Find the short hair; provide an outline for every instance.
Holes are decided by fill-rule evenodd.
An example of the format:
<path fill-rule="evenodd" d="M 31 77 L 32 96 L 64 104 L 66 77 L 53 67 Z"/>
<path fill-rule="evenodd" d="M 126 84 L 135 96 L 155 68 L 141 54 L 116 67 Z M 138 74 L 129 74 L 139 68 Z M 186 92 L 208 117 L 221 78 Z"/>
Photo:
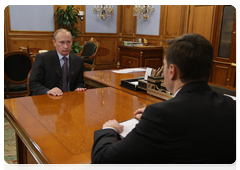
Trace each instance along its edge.
<path fill-rule="evenodd" d="M 179 76 L 181 80 L 183 83 L 187 83 L 197 81 L 203 81 L 208 82 L 209 80 L 213 62 L 213 48 L 210 42 L 204 37 L 198 34 L 193 33 L 191 34 L 185 34 L 176 38 L 172 40 L 168 40 L 169 44 L 170 44 L 167 49 L 166 54 L 167 67 L 169 68 L 170 64 L 172 64 L 176 65 L 179 71 Z"/>
<path fill-rule="evenodd" d="M 69 30 L 62 28 L 59 29 L 54 32 L 53 38 L 55 42 L 56 40 L 57 34 L 60 32 L 69 32 L 72 38 L 73 38 L 71 32 Z"/>

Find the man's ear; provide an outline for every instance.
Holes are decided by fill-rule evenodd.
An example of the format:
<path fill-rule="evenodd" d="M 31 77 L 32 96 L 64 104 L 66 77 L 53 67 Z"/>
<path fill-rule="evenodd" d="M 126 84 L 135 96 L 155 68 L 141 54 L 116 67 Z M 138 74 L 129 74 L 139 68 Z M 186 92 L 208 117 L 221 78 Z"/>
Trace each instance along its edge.
<path fill-rule="evenodd" d="M 177 69 L 176 65 L 172 64 L 171 63 L 169 67 L 169 71 L 170 75 L 169 73 L 170 77 L 171 81 L 172 80 L 176 79 L 178 69 L 177 71 Z"/>
<path fill-rule="evenodd" d="M 52 40 L 53 43 L 56 48 L 56 41 L 54 40 Z"/>

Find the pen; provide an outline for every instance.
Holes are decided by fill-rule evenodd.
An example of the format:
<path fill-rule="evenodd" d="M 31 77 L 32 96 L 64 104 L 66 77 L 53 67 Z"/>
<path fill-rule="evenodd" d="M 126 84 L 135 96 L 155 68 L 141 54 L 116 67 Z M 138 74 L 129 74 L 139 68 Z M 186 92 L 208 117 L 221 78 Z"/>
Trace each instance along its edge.
<path fill-rule="evenodd" d="M 159 67 L 154 75 L 154 77 L 155 77 L 160 69 L 160 67 Z"/>
<path fill-rule="evenodd" d="M 157 76 L 158 77 L 161 73 L 164 67 L 163 65 L 158 73 L 157 71 L 156 77 Z"/>

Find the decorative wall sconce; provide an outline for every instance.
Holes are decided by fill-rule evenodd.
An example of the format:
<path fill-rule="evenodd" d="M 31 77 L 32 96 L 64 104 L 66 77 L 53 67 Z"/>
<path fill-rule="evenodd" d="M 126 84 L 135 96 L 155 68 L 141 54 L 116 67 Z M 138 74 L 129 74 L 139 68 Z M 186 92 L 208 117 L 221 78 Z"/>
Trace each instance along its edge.
<path fill-rule="evenodd" d="M 96 17 L 99 19 L 106 20 L 104 19 L 110 20 L 113 16 L 114 18 L 114 10 L 113 5 L 94 5 L 93 14 L 94 17 L 96 13 Z"/>
<path fill-rule="evenodd" d="M 150 18 L 150 14 L 155 13 L 155 10 L 154 5 L 135 5 L 133 12 L 133 16 L 137 16 L 140 20 L 149 20 Z"/>

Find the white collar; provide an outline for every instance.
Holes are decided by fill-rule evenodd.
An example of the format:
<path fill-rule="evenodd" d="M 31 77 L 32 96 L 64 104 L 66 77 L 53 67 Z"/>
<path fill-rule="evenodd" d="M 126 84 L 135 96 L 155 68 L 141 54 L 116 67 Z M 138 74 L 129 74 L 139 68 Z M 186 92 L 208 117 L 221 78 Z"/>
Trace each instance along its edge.
<path fill-rule="evenodd" d="M 60 61 L 63 57 L 65 56 L 63 56 L 57 52 L 59 59 Z M 69 53 L 66 57 L 69 59 Z"/>
<path fill-rule="evenodd" d="M 173 96 L 174 98 L 182 88 L 183 87 L 179 88 Z"/>

